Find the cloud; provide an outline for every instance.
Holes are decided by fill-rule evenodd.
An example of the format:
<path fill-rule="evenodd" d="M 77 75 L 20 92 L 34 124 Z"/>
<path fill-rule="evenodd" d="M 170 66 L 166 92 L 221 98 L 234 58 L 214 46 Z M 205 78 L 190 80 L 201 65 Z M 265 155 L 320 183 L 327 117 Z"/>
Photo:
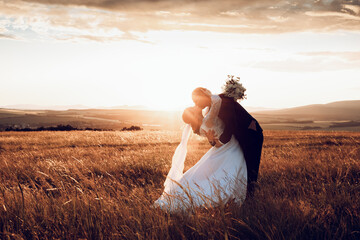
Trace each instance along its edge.
<path fill-rule="evenodd" d="M 315 57 L 334 58 L 343 60 L 344 61 L 352 62 L 355 61 L 360 61 L 360 52 L 302 52 L 304 53 L 299 53 L 299 55 L 314 57 Z"/>
<path fill-rule="evenodd" d="M 12 22 L 6 29 L 12 30 L 12 34 L 18 34 L 26 30 L 42 36 L 54 38 L 68 38 L 84 36 L 89 39 L 106 40 L 118 39 L 132 32 L 144 32 L 152 30 L 189 30 L 240 33 L 280 33 L 302 31 L 330 31 L 342 29 L 360 31 L 360 2 L 355 0 L 299 0 L 287 1 L 255 0 L 250 1 L 246 0 L 14 0 L 10 1 L 0 0 L 0 17 Z M 115 31 L 123 34 L 114 36 L 110 33 Z"/>
<path fill-rule="evenodd" d="M 1 34 L 0 32 L 0 39 L 17 39 L 16 36 L 5 34 Z"/>
<path fill-rule="evenodd" d="M 1 21 L 0 23 L 0 34 L 3 33 L 7 32 L 7 29 L 3 26 L 1 25 Z"/>
<path fill-rule="evenodd" d="M 0 28 L 4 29 L 9 33 L 27 39 L 34 37 L 69 40 L 83 38 L 101 41 L 114 40 L 121 39 L 121 36 L 125 36 L 126 39 L 129 39 L 129 35 L 118 27 L 124 20 L 123 14 L 117 12 L 105 11 L 98 9 L 89 9 L 85 7 L 70 7 L 62 5 L 57 6 L 34 3 L 26 3 L 14 0 L 10 3 L 0 2 Z"/>
<path fill-rule="evenodd" d="M 9 33 L 8 29 L 6 27 L 9 23 L 9 22 L 2 20 L 0 20 L 0 39 L 17 39 L 16 36 L 13 35 Z"/>
<path fill-rule="evenodd" d="M 123 40 L 132 40 L 142 42 L 142 43 L 153 44 L 153 42 L 147 40 L 140 36 L 134 35 L 136 34 L 127 33 L 122 35 L 117 36 L 117 35 L 112 36 L 106 35 L 107 36 L 95 35 L 85 35 L 87 34 L 82 35 L 78 34 L 70 35 L 65 36 L 55 37 L 57 40 L 68 41 L 77 41 L 86 40 L 98 42 L 120 41 Z"/>

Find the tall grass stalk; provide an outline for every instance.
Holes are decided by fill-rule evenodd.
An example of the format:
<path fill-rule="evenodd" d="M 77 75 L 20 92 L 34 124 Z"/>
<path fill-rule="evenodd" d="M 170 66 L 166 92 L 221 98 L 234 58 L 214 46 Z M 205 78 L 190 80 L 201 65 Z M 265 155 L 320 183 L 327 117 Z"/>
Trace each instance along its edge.
<path fill-rule="evenodd" d="M 266 131 L 258 183 L 254 196 L 248 199 L 240 206 L 232 201 L 215 206 L 194 209 L 190 212 L 180 213 L 169 213 L 152 207 L 153 202 L 161 195 L 165 178 L 170 168 L 172 155 L 181 138 L 181 132 L 171 131 L 145 131 L 137 132 L 94 132 L 90 131 L 68 132 L 0 132 L 0 239 L 266 239 L 360 239 L 360 133 L 336 132 Z M 185 170 L 193 166 L 210 147 L 206 141 L 193 135 L 189 142 Z"/>

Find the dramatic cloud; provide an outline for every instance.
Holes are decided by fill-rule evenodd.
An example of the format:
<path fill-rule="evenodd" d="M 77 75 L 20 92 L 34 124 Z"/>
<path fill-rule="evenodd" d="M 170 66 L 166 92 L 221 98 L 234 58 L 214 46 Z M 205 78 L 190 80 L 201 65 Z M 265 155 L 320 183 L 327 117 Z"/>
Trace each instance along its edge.
<path fill-rule="evenodd" d="M 0 40 L 1 38 L 10 39 L 16 39 L 16 37 L 11 35 L 3 34 L 0 33 Z"/>
<path fill-rule="evenodd" d="M 134 33 L 137 32 L 144 32 L 152 30 L 191 30 L 241 33 L 277 33 L 306 31 L 360 30 L 360 0 L 296 0 L 292 1 L 254 0 L 156 0 L 22 0 L 0 0 L 0 27 L 5 27 L 12 34 L 28 35 L 35 34 L 60 39 L 68 39 L 77 37 L 98 40 L 135 39 L 146 41 Z M 1 20 L 10 21 L 7 25 Z"/>

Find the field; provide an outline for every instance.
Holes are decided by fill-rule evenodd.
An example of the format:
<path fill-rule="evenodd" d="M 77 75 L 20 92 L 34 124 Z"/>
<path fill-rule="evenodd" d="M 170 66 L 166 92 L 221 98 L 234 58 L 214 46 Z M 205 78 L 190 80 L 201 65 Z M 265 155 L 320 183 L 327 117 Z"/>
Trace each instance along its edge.
<path fill-rule="evenodd" d="M 100 132 L 88 131 L 58 132 L 0 132 L 0 239 L 360 239 L 360 132 L 280 131 L 264 131 L 265 137 L 257 190 L 253 198 L 248 200 L 241 206 L 231 203 L 216 208 L 196 209 L 188 214 L 170 214 L 151 207 L 152 203 L 160 196 L 164 180 L 170 167 L 172 155 L 180 140 L 181 131 L 155 131 L 146 130 L 135 132 L 109 131 Z M 194 165 L 209 148 L 207 141 L 196 136 L 192 136 L 189 143 L 185 170 Z"/>

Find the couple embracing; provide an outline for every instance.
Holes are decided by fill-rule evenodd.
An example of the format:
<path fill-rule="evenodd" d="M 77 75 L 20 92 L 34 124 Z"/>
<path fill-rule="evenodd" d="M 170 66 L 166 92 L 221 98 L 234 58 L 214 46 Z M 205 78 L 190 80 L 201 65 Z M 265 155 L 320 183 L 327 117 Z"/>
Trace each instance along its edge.
<path fill-rule="evenodd" d="M 240 79 L 230 75 L 224 85 L 222 94 L 214 95 L 207 89 L 199 87 L 193 91 L 192 96 L 195 106 L 185 109 L 182 116 L 183 120 L 187 124 L 183 131 L 181 142 L 175 151 L 172 160 L 172 165 L 165 181 L 163 194 L 155 201 L 154 205 L 171 212 L 190 210 L 195 207 L 202 207 L 217 206 L 232 200 L 241 205 L 246 197 L 252 195 L 254 191 L 254 185 L 257 180 L 263 141 L 262 129 L 259 124 L 237 101 L 245 98 L 245 89 L 239 81 Z M 184 164 L 187 152 L 187 144 L 191 131 L 199 135 L 207 138 L 212 147 L 194 166 L 183 174 Z M 203 117 L 203 109 L 207 110 Z"/>

